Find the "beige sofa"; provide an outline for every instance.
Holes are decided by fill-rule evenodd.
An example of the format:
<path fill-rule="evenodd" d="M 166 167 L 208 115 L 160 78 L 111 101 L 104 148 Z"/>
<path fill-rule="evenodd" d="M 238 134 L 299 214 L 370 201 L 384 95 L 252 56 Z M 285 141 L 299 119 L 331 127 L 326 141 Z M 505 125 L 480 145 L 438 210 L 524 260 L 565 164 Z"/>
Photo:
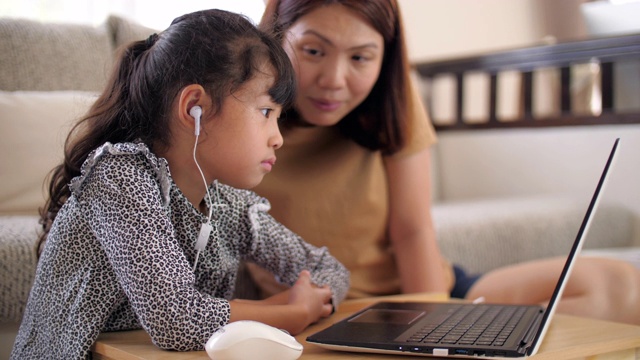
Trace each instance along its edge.
<path fill-rule="evenodd" d="M 104 84 L 113 62 L 115 50 L 121 45 L 134 39 L 144 39 L 154 31 L 117 16 L 111 16 L 98 27 L 70 24 L 46 24 L 20 19 L 0 18 L 0 154 L 0 269 L 0 359 L 8 358 L 30 289 L 36 265 L 34 246 L 40 228 L 37 214 L 44 201 L 44 179 L 53 166 L 61 160 L 63 142 L 72 122 L 84 113 Z"/>
<path fill-rule="evenodd" d="M 62 143 L 72 122 L 82 115 L 103 85 L 112 63 L 115 48 L 131 40 L 145 38 L 153 31 L 113 15 L 100 27 L 64 24 L 43 24 L 24 20 L 0 19 L 0 201 L 0 350 L 0 359 L 6 357 L 11 346 L 26 303 L 36 265 L 34 246 L 39 230 L 37 211 L 44 201 L 43 180 L 52 167 L 61 159 Z M 483 272 L 502 265 L 542 257 L 564 254 L 575 235 L 585 211 L 590 194 L 566 197 L 547 192 L 519 192 L 492 194 L 481 187 L 474 180 L 503 183 L 520 181 L 518 172 L 512 172 L 513 180 L 508 180 L 508 175 L 495 169 L 513 166 L 508 163 L 497 161 L 483 171 L 473 164 L 465 151 L 465 146 L 483 144 L 464 137 L 482 140 L 483 136 L 443 134 L 434 151 L 434 217 L 442 249 L 446 256 L 473 272 Z M 631 246 L 638 238 L 637 213 L 625 206 L 606 202 L 595 220 L 587 247 L 605 248 Z M 492 141 L 484 141 L 492 146 L 493 156 L 499 158 L 504 151 Z M 469 151 L 481 151 L 482 145 Z"/>

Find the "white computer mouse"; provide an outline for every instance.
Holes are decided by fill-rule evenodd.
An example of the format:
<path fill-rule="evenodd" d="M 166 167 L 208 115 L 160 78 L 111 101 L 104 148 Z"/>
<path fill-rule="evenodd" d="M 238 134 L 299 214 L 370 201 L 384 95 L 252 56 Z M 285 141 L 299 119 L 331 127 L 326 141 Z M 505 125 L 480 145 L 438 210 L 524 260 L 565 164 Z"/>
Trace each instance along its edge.
<path fill-rule="evenodd" d="M 214 360 L 245 360 L 250 359 L 273 360 L 294 360 L 299 358 L 303 351 L 303 347 L 293 336 L 282 330 L 260 322 L 246 320 L 229 323 L 221 328 L 212 335 L 205 345 L 205 349 L 209 357 Z"/>

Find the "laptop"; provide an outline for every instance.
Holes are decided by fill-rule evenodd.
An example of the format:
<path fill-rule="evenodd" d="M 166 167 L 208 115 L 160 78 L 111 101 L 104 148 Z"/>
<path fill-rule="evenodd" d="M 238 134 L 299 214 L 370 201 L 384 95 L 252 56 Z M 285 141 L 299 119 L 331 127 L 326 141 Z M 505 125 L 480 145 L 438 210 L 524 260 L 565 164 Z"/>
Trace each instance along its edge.
<path fill-rule="evenodd" d="M 546 333 L 578 254 L 581 249 L 617 151 L 620 139 L 616 139 L 576 237 L 548 306 L 494 304 L 406 302 L 378 302 L 327 328 L 307 337 L 307 341 L 328 349 L 355 352 L 398 354 L 421 356 L 437 356 L 457 358 L 475 358 L 479 357 L 494 358 L 522 358 L 536 354 Z"/>

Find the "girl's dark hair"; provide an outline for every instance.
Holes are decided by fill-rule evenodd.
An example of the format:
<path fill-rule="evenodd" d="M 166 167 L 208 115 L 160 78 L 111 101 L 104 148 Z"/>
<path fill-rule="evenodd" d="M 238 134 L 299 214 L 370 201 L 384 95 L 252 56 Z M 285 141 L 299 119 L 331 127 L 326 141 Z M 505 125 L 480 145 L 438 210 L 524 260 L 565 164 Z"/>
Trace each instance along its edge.
<path fill-rule="evenodd" d="M 211 98 L 217 111 L 220 111 L 224 98 L 230 95 L 263 69 L 265 63 L 270 64 L 276 77 L 269 91 L 273 101 L 287 108 L 293 103 L 295 96 L 295 75 L 289 59 L 278 40 L 267 33 L 257 29 L 255 25 L 242 15 L 215 9 L 191 13 L 176 18 L 166 30 L 147 39 L 130 43 L 121 50 L 113 72 L 104 90 L 84 118 L 79 121 L 66 139 L 63 162 L 52 170 L 49 181 L 49 198 L 40 213 L 43 232 L 38 243 L 38 254 L 42 250 L 46 237 L 59 210 L 71 194 L 68 185 L 72 178 L 80 175 L 80 170 L 89 153 L 106 142 L 114 143 L 141 140 L 154 152 L 169 146 L 171 141 L 170 127 L 171 107 L 182 88 L 191 84 L 200 84 Z"/>
<path fill-rule="evenodd" d="M 284 41 L 284 34 L 298 19 L 319 7 L 335 4 L 339 4 L 353 11 L 361 16 L 383 36 L 385 49 L 380 75 L 371 92 L 364 101 L 343 119 L 337 125 L 347 137 L 372 150 L 380 150 L 385 154 L 392 154 L 400 150 L 405 144 L 407 137 L 407 122 L 412 110 L 410 91 L 410 70 L 401 15 L 396 0 L 269 0 L 259 26 L 265 30 L 279 34 L 279 42 Z M 283 117 L 285 125 L 301 120 L 295 110 L 291 109 L 287 115 Z"/>

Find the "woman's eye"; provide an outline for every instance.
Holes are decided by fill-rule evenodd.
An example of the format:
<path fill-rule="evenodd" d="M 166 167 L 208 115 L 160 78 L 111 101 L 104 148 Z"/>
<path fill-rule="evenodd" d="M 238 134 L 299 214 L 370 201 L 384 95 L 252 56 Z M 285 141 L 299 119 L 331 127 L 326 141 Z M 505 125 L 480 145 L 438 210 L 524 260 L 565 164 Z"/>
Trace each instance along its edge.
<path fill-rule="evenodd" d="M 364 54 L 366 55 L 354 55 L 352 56 L 352 60 L 362 63 L 371 61 L 376 57 L 374 56 Z"/>
<path fill-rule="evenodd" d="M 267 119 L 271 113 L 274 110 L 266 108 L 261 110 L 263 114 Z"/>
<path fill-rule="evenodd" d="M 313 56 L 317 56 L 321 55 L 321 51 L 317 49 L 313 48 L 305 48 L 304 51 L 306 53 L 309 55 Z"/>

